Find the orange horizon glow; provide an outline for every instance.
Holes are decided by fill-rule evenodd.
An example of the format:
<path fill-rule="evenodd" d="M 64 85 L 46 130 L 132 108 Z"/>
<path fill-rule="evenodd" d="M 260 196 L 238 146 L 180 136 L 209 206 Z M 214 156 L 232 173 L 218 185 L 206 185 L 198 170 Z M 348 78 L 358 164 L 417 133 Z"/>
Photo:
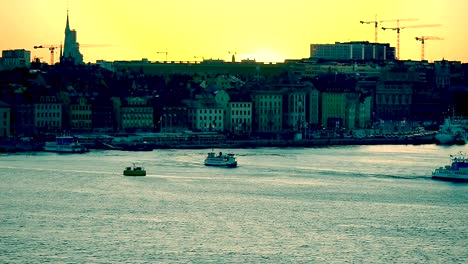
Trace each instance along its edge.
<path fill-rule="evenodd" d="M 328 1 L 304 0 L 279 1 L 273 0 L 244 0 L 230 1 L 208 0 L 181 0 L 175 1 L 153 0 L 115 1 L 107 0 L 68 0 L 71 29 L 77 30 L 77 36 L 85 62 L 147 59 L 151 61 L 163 61 L 167 59 L 171 61 L 198 61 L 202 58 L 231 61 L 231 57 L 235 52 L 236 60 L 250 59 L 262 62 L 281 62 L 287 59 L 309 58 L 310 44 L 320 44 L 353 41 L 365 41 L 374 42 L 374 24 L 360 24 L 359 21 L 373 21 L 377 13 L 377 20 L 414 18 L 418 21 L 400 21 L 400 27 L 409 26 L 400 32 L 400 60 L 421 60 L 421 43 L 415 37 L 434 36 L 444 40 L 429 40 L 425 42 L 425 59 L 429 61 L 445 60 L 468 62 L 467 34 L 465 30 L 468 25 L 468 0 L 416 0 L 410 1 L 332 0 Z M 14 49 L 31 50 L 31 58 L 38 57 L 47 63 L 51 53 L 46 49 L 33 49 L 37 45 L 58 45 L 63 42 L 67 8 L 67 0 L 18 0 L 1 3 L 0 18 L 1 50 Z M 378 42 L 397 46 L 397 33 L 391 30 L 378 29 Z M 441 24 L 439 27 L 412 28 L 414 25 Z M 395 27 L 396 22 L 386 22 L 378 26 Z"/>

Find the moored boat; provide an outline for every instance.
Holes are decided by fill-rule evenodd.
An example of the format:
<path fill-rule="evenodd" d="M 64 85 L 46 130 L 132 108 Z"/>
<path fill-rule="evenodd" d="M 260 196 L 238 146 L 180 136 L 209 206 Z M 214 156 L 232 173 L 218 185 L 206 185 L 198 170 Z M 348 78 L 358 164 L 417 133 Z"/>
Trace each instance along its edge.
<path fill-rule="evenodd" d="M 445 119 L 443 126 L 441 125 L 435 136 L 436 143 L 442 145 L 452 145 L 456 144 L 458 145 L 462 145 L 466 144 L 467 139 L 467 135 L 463 123 L 460 121 L 455 121 L 449 118 Z"/>
<path fill-rule="evenodd" d="M 132 167 L 126 167 L 124 171 L 123 170 L 123 175 L 126 176 L 146 176 L 146 171 L 143 167 L 139 166 L 136 166 L 134 163 Z"/>
<path fill-rule="evenodd" d="M 445 167 L 441 167 L 435 170 L 432 174 L 432 179 L 451 181 L 460 182 L 468 182 L 468 159 L 465 153 L 461 152 L 456 155 L 450 155 L 451 165 L 446 165 Z"/>
<path fill-rule="evenodd" d="M 68 135 L 62 135 L 60 136 L 56 136 L 55 141 L 51 141 L 45 142 L 45 144 L 43 150 L 48 152 L 67 153 L 81 153 L 88 152 L 88 149 L 78 141 L 75 137 Z"/>
<path fill-rule="evenodd" d="M 213 151 L 209 152 L 204 162 L 205 166 L 229 167 L 237 167 L 237 162 L 236 158 L 233 153 L 224 154 L 221 152 L 217 155 L 216 155 Z"/>

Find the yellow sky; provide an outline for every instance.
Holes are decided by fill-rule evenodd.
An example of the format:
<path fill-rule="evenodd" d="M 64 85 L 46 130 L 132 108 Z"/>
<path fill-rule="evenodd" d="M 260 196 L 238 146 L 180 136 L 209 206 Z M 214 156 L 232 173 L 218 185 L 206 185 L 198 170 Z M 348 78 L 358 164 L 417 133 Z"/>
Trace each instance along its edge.
<path fill-rule="evenodd" d="M 191 61 L 211 58 L 230 60 L 229 51 L 237 51 L 237 60 L 249 58 L 267 62 L 309 57 L 309 44 L 314 43 L 328 43 L 365 40 L 374 42 L 374 25 L 360 24 L 359 20 L 373 20 L 376 13 L 379 20 L 403 18 L 417 18 L 417 21 L 400 22 L 400 26 L 411 25 L 442 24 L 440 27 L 414 28 L 401 29 L 400 39 L 400 59 L 421 60 L 421 43 L 414 39 L 418 36 L 437 36 L 445 40 L 427 40 L 425 46 L 425 58 L 430 61 L 445 59 L 468 62 L 468 1 L 464 0 L 299 0 L 89 0 L 68 0 L 71 29 L 77 30 L 81 51 L 86 62 L 94 62 L 99 59 L 110 60 L 138 60 L 146 58 L 152 61 L 165 61 L 165 54 L 160 52 L 168 51 L 168 61 Z M 49 61 L 49 51 L 44 49 L 34 50 L 33 45 L 50 45 L 63 43 L 67 5 L 67 0 L 0 0 L 0 50 L 22 48 L 31 50 L 33 56 L 42 57 L 42 61 Z M 397 35 L 395 31 L 378 30 L 378 41 L 396 46 Z M 84 47 L 96 44 L 101 45 L 106 44 L 113 45 L 108 47 Z M 386 23 L 381 26 L 394 27 L 396 23 Z"/>

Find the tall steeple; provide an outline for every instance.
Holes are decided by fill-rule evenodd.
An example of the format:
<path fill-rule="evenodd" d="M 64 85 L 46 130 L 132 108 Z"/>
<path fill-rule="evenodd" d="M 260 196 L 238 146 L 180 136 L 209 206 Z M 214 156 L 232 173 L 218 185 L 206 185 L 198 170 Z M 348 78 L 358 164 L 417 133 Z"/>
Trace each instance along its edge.
<path fill-rule="evenodd" d="M 70 32 L 69 19 L 69 15 L 68 6 L 67 8 L 67 14 L 66 23 L 65 34 L 67 34 L 67 32 Z"/>
<path fill-rule="evenodd" d="M 70 29 L 69 20 L 69 15 L 68 6 L 67 9 L 66 25 L 65 32 L 65 38 L 63 50 L 63 54 L 61 59 L 64 60 L 72 62 L 76 64 L 80 64 L 83 63 L 83 57 L 79 50 L 79 45 L 77 41 L 77 34 L 76 30 L 72 30 Z"/>

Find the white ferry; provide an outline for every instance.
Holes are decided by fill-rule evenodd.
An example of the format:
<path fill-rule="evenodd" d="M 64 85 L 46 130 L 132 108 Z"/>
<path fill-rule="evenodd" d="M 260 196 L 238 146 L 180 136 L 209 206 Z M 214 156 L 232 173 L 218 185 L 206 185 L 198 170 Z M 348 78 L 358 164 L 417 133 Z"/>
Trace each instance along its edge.
<path fill-rule="evenodd" d="M 468 159 L 465 153 L 461 152 L 456 155 L 450 155 L 451 165 L 446 165 L 445 167 L 441 167 L 435 170 L 432 174 L 432 179 L 451 181 L 462 182 L 468 182 Z"/>
<path fill-rule="evenodd" d="M 212 152 L 209 152 L 204 162 L 205 165 L 208 166 L 227 167 L 234 168 L 232 167 L 237 167 L 237 163 L 236 158 L 233 153 L 225 154 L 221 153 L 223 152 L 219 152 L 219 154 L 215 154 L 212 150 Z"/>
<path fill-rule="evenodd" d="M 44 149 L 44 151 L 50 152 L 67 153 L 81 153 L 88 152 L 88 149 L 78 141 L 75 137 L 68 135 L 63 135 L 61 136 L 56 136 L 55 141 L 49 142 L 45 142 Z"/>

